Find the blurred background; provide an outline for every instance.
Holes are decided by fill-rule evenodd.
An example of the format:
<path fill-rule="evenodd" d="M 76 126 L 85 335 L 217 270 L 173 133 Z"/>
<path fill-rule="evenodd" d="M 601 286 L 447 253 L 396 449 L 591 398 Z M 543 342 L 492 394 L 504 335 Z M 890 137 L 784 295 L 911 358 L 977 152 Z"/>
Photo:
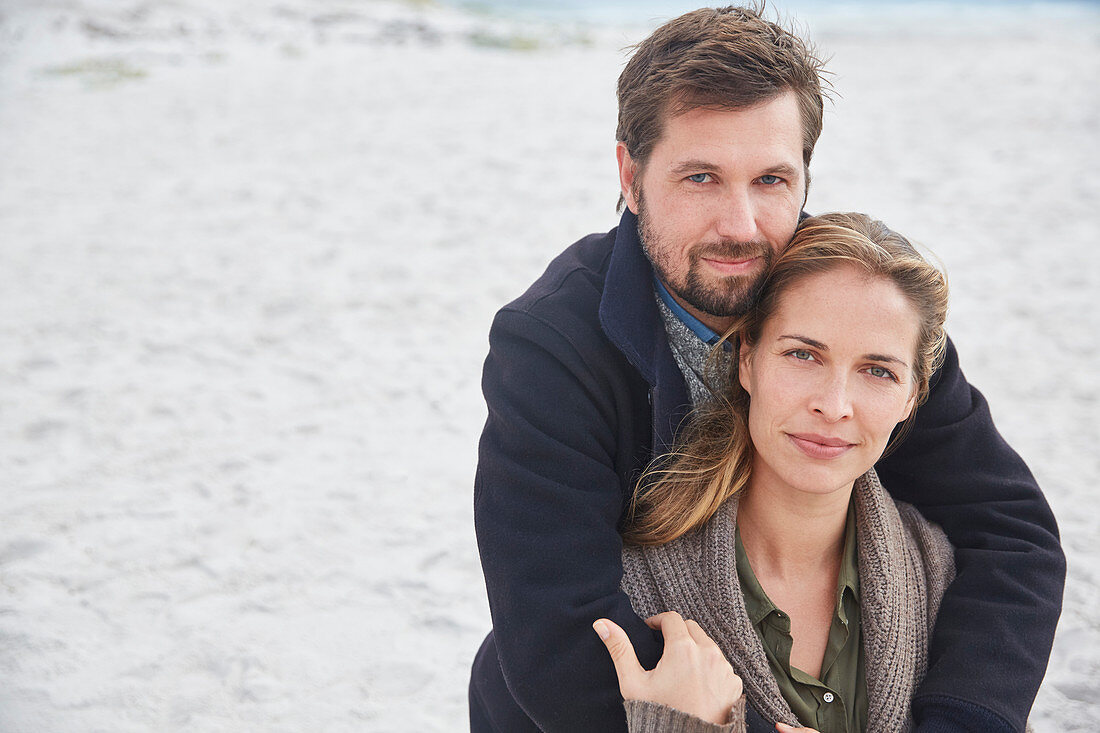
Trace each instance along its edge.
<path fill-rule="evenodd" d="M 0 731 L 453 731 L 465 728 L 468 666 L 490 623 L 472 527 L 472 479 L 484 409 L 478 384 L 491 315 L 526 288 L 554 255 L 581 236 L 615 226 L 614 85 L 631 43 L 694 4 L 675 2 L 399 2 L 387 0 L 0 0 L 0 498 Z M 1100 192 L 1100 4 L 1050 2 L 876 3 L 774 2 L 771 11 L 803 28 L 828 58 L 836 92 L 814 160 L 808 211 L 865 210 L 930 249 L 945 265 L 954 291 L 950 328 L 969 380 L 987 395 L 999 428 L 1035 472 L 1059 520 L 1070 565 L 1063 618 L 1031 723 L 1041 733 L 1100 728 L 1100 554 L 1098 388 L 1100 270 L 1092 212 Z"/>

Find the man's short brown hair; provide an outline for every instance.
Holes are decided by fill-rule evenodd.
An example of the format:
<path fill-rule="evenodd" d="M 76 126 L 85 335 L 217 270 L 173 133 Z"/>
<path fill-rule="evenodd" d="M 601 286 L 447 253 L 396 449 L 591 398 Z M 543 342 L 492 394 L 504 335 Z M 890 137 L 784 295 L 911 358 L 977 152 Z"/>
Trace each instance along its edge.
<path fill-rule="evenodd" d="M 632 159 L 643 167 L 662 134 L 665 119 L 697 108 L 742 109 L 771 100 L 788 90 L 796 93 L 803 132 L 803 160 L 807 169 L 822 126 L 823 104 L 822 62 L 803 38 L 762 17 L 763 7 L 730 7 L 697 9 L 668 22 L 635 47 L 635 51 L 619 78 L 617 92 L 619 105 L 617 139 L 624 144 Z"/>

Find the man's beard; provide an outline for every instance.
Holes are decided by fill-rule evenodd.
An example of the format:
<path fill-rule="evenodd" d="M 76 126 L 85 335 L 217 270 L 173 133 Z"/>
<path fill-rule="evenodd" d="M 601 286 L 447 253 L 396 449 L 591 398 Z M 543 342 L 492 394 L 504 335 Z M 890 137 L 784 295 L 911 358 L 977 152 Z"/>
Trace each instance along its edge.
<path fill-rule="evenodd" d="M 689 266 L 685 282 L 676 282 L 670 277 L 668 257 L 660 254 L 668 250 L 660 246 L 660 236 L 653 230 L 640 189 L 636 195 L 639 235 L 644 252 L 662 283 L 677 296 L 699 311 L 717 317 L 738 317 L 747 312 L 758 299 L 775 254 L 771 246 L 765 241 L 742 242 L 727 240 L 693 246 L 688 254 Z M 717 282 L 707 283 L 704 278 L 704 265 L 701 261 L 704 257 L 725 260 L 744 260 L 759 257 L 763 266 L 758 271 L 744 276 L 728 276 Z"/>

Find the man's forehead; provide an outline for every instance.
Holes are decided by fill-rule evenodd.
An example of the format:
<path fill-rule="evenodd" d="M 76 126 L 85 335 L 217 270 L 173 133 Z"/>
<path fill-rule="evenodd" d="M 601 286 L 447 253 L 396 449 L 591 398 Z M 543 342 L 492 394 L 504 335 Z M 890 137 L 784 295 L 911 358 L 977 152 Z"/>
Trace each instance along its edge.
<path fill-rule="evenodd" d="M 677 164 L 693 158 L 703 161 L 719 159 L 734 153 L 744 156 L 757 154 L 774 157 L 792 156 L 801 161 L 802 133 L 798 108 L 793 99 L 777 99 L 767 104 L 746 108 L 731 109 L 697 108 L 666 117 L 656 147 L 665 147 L 667 156 L 677 159 Z"/>

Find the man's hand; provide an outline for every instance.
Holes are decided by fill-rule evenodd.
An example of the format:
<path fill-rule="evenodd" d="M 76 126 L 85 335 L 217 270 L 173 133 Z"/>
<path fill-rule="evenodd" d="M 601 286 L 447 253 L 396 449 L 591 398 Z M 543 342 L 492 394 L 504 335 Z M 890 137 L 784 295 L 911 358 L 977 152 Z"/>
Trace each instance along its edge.
<path fill-rule="evenodd" d="M 607 619 L 599 619 L 592 625 L 612 657 L 623 699 L 659 703 L 718 725 L 727 724 L 732 706 L 742 696 L 742 679 L 734 673 L 717 644 L 692 620 L 685 621 L 677 612 L 667 612 L 649 618 L 645 622 L 664 636 L 664 652 L 656 667 L 649 672 L 640 665 L 630 639 L 620 627 Z"/>

